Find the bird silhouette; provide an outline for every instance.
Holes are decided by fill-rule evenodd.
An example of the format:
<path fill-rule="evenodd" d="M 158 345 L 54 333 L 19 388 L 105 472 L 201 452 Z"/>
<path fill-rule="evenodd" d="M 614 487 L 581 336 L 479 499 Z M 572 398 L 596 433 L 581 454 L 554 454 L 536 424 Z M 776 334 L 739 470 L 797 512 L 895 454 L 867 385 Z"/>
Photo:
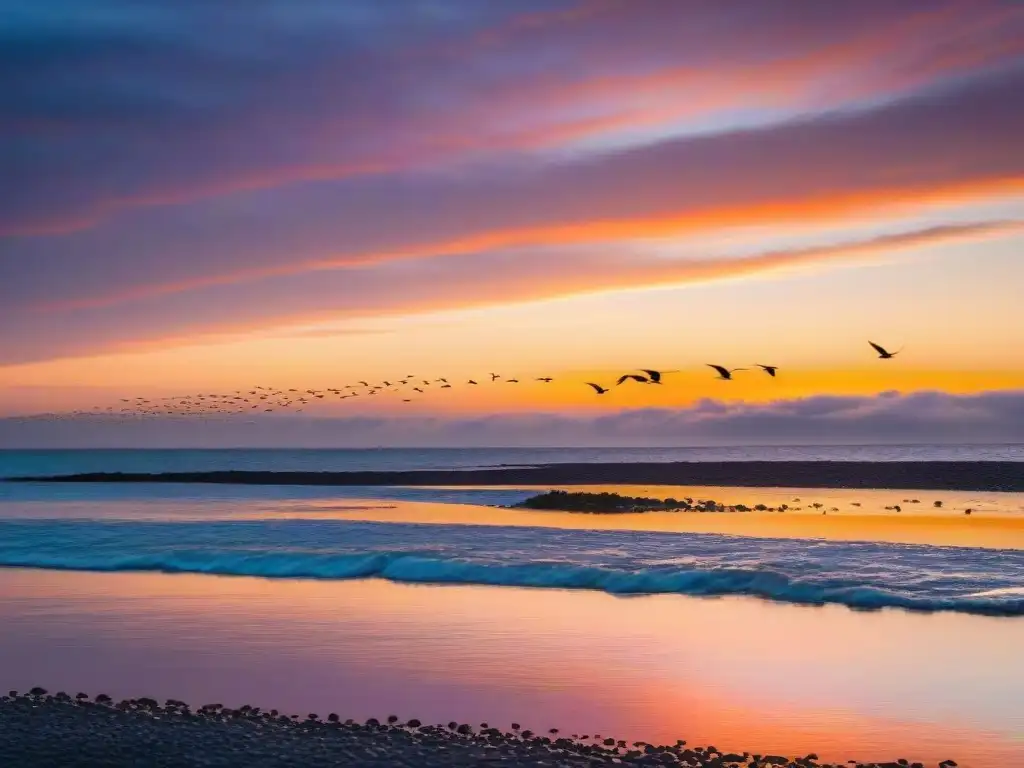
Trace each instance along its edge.
<path fill-rule="evenodd" d="M 479 383 L 474 380 L 471 379 L 467 381 L 468 386 L 469 385 L 476 385 Z"/>
<path fill-rule="evenodd" d="M 413 390 L 418 392 L 423 393 L 423 391 L 421 388 L 417 387 L 413 387 Z"/>
<path fill-rule="evenodd" d="M 540 377 L 534 380 L 540 382 L 549 383 L 553 381 L 553 378 L 549 377 Z"/>
<path fill-rule="evenodd" d="M 879 359 L 891 359 L 902 351 L 902 347 L 901 349 L 891 353 L 880 345 L 872 341 L 869 341 L 870 346 L 874 348 L 879 353 Z"/>
<path fill-rule="evenodd" d="M 608 392 L 609 390 L 595 383 L 589 382 L 588 381 L 587 385 L 593 388 L 598 395 L 602 395 Z"/>
<path fill-rule="evenodd" d="M 708 366 L 716 370 L 719 374 L 719 378 L 723 380 L 732 380 L 732 374 L 737 371 L 746 370 L 745 368 L 728 369 L 722 366 L 713 364 L 707 364 Z"/>
<path fill-rule="evenodd" d="M 620 376 L 616 383 L 617 386 L 622 384 L 628 380 L 633 380 L 639 383 L 649 383 L 649 379 L 644 376 L 636 374 L 625 374 Z"/>
<path fill-rule="evenodd" d="M 761 364 L 754 364 L 758 367 L 765 371 L 770 377 L 775 377 L 778 369 L 778 366 L 765 365 Z"/>
<path fill-rule="evenodd" d="M 511 378 L 506 380 L 506 383 L 519 383 L 519 380 L 515 378 Z"/>
<path fill-rule="evenodd" d="M 646 374 L 649 380 L 649 383 L 656 384 L 662 384 L 662 379 L 663 373 L 655 370 L 649 369 L 638 369 Z"/>
<path fill-rule="evenodd" d="M 500 378 L 500 374 L 490 373 L 491 380 L 492 382 Z"/>

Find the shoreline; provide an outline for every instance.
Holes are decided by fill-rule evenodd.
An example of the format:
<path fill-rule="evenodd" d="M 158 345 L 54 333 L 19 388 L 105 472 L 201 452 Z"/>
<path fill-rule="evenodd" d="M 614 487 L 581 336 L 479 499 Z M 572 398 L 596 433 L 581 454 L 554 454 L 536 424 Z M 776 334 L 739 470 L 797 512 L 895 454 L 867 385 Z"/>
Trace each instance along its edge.
<path fill-rule="evenodd" d="M 663 485 L 877 489 L 935 491 L 1024 492 L 1024 462 L 997 461 L 873 462 L 803 461 L 734 461 L 726 462 L 628 463 L 563 463 L 521 467 L 436 470 L 311 472 L 233 471 L 138 473 L 106 472 L 5 478 L 4 483 L 169 483 L 261 485 L 348 486 L 611 485 Z"/>
<path fill-rule="evenodd" d="M 308 765 L 329 766 L 464 766 L 476 765 L 537 766 L 545 765 L 586 766 L 601 764 L 704 766 L 748 766 L 784 768 L 837 768 L 853 764 L 820 762 L 816 754 L 785 756 L 757 753 L 724 753 L 713 747 L 691 747 L 682 739 L 671 745 L 655 745 L 596 735 L 561 735 L 556 728 L 540 735 L 512 723 L 511 730 L 453 722 L 429 725 L 415 719 L 403 721 L 393 715 L 383 722 L 371 717 L 364 724 L 332 714 L 289 715 L 245 705 L 233 710 L 216 703 L 193 709 L 185 702 L 169 699 L 163 704 L 152 698 L 127 699 L 117 702 L 102 694 L 93 699 L 86 694 L 49 693 L 40 687 L 27 692 L 0 696 L 0 752 L 19 765 L 104 766 L 133 766 L 142 757 L 149 766 L 193 765 L 246 766 Z M 923 763 L 895 759 L 887 764 L 923 768 Z M 946 759 L 939 768 L 954 768 L 958 763 Z M 855 763 L 858 768 L 878 762 Z"/>

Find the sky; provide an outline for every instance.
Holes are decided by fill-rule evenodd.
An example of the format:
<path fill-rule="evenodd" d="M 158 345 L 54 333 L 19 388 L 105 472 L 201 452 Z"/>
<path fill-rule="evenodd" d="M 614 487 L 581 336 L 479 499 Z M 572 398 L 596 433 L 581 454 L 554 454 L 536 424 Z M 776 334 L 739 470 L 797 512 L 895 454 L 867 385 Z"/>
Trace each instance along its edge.
<path fill-rule="evenodd" d="M 218 0 L 0 1 L 0 445 L 264 442 L 277 432 L 300 444 L 421 442 L 572 443 L 744 441 L 994 440 L 1023 437 L 1024 350 L 1024 4 L 1010 0 L 827 3 L 769 0 L 737 4 L 705 0 L 524 0 L 511 4 L 460 0 Z M 120 407 L 122 398 L 156 398 L 270 387 L 319 389 L 407 375 L 460 382 L 450 390 L 320 402 L 300 415 L 262 413 L 247 425 L 151 418 L 139 423 L 68 415 Z M 599 397 L 589 387 L 642 367 L 669 371 L 662 387 L 629 383 Z M 780 366 L 775 379 L 753 369 L 719 382 L 706 364 Z M 855 421 L 865 412 L 888 414 L 855 426 L 822 417 L 822 409 Z M 904 351 L 892 360 L 878 360 L 867 340 Z"/>

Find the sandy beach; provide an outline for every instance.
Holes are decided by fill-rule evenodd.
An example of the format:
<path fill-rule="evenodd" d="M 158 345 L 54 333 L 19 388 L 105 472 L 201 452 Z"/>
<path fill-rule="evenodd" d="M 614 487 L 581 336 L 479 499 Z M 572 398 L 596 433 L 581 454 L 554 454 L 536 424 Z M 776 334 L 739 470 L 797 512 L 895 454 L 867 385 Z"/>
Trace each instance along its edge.
<path fill-rule="evenodd" d="M 678 738 L 731 751 L 797 756 L 815 752 L 825 761 L 911 759 L 933 766 L 949 757 L 970 768 L 1007 768 L 1021 749 L 1020 693 L 1011 676 L 1024 630 L 1018 621 L 952 613 L 856 612 L 841 606 L 810 608 L 739 597 L 713 599 L 668 595 L 628 598 L 587 591 L 509 589 L 504 587 L 401 585 L 377 579 L 350 581 L 207 576 L 192 574 L 116 574 L 0 569 L 0 668 L 6 689 L 106 693 L 118 700 L 150 696 L 239 708 L 245 704 L 301 715 L 338 713 L 344 719 L 420 718 L 424 723 L 487 723 L 507 731 L 514 722 L 537 733 L 584 734 L 673 745 Z"/>

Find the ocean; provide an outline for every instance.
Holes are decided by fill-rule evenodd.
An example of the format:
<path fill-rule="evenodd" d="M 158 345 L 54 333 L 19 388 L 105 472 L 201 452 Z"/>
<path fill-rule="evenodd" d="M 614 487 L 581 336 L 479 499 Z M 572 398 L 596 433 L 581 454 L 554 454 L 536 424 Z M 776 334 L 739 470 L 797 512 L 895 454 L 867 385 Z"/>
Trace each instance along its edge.
<path fill-rule="evenodd" d="M 724 503 L 806 504 L 803 513 L 659 513 L 599 516 L 509 508 L 538 490 L 514 487 L 413 488 L 0 483 L 0 687 L 110 688 L 112 693 L 346 710 L 346 716 L 388 715 L 522 719 L 541 727 L 596 727 L 627 738 L 702 739 L 733 750 L 819 751 L 832 757 L 955 757 L 962 766 L 1000 766 L 1024 747 L 1024 699 L 1017 671 L 1024 633 L 1024 494 L 757 488 L 619 488 L 623 492 L 713 498 Z M 580 462 L 836 459 L 862 461 L 1024 459 L 1024 446 L 762 447 L 758 448 L 580 449 L 0 451 L 0 477 L 117 471 L 436 469 Z"/>
<path fill-rule="evenodd" d="M 487 468 L 557 463 L 587 463 L 757 461 L 1011 461 L 1024 462 L 1024 443 L 991 445 L 905 445 L 689 447 L 669 448 L 455 448 L 291 449 L 209 449 L 0 450 L 0 477 L 69 474 L 92 472 L 190 472 L 235 470 L 258 471 L 366 471 Z"/>

